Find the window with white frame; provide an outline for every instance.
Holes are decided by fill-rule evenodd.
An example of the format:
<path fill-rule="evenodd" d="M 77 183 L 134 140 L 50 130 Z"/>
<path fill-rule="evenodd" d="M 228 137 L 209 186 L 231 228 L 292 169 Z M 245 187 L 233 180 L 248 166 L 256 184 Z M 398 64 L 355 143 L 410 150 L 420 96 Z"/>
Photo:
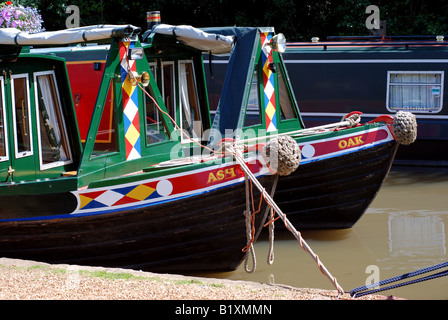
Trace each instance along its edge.
<path fill-rule="evenodd" d="M 58 166 L 72 162 L 67 132 L 66 131 L 64 118 L 61 107 L 59 95 L 54 73 L 53 71 L 39 72 L 34 74 L 35 80 L 36 100 L 37 98 L 36 109 L 38 119 L 39 147 L 41 169 L 46 169 L 52 167 Z"/>
<path fill-rule="evenodd" d="M 165 62 L 162 62 L 162 93 L 166 108 L 170 116 L 174 119 L 176 119 L 175 107 L 176 103 L 175 94 L 175 69 L 173 61 L 169 61 Z"/>
<path fill-rule="evenodd" d="M 9 159 L 8 152 L 8 147 L 7 130 L 5 114 L 5 107 L 4 86 L 4 78 L 0 76 L 0 161 L 4 161 Z"/>
<path fill-rule="evenodd" d="M 254 72 L 251 85 L 247 107 L 245 117 L 244 125 L 245 127 L 257 125 L 261 124 L 261 110 L 260 106 L 259 87 L 258 74 L 257 69 L 257 65 L 254 69 Z"/>
<path fill-rule="evenodd" d="M 11 75 L 12 98 L 13 112 L 14 137 L 15 147 L 15 154 L 16 158 L 20 158 L 29 156 L 33 154 L 32 138 L 29 93 L 28 78 L 28 74 Z"/>
<path fill-rule="evenodd" d="M 0 161 L 9 160 L 8 149 L 7 129 L 6 120 L 5 107 L 4 84 L 4 78 L 0 76 Z"/>
<path fill-rule="evenodd" d="M 442 110 L 443 102 L 443 95 L 444 71 L 388 71 L 387 99 L 386 104 L 388 111 L 395 112 L 401 110 L 419 113 L 436 113 Z"/>
<path fill-rule="evenodd" d="M 155 96 L 151 86 L 147 86 L 145 89 L 147 94 L 144 95 L 145 99 L 145 107 L 146 129 L 146 141 L 147 145 L 155 143 L 164 141 L 168 139 L 168 135 L 165 128 L 162 120 L 162 116 L 155 103 L 153 99 Z M 156 63 L 150 63 L 150 70 L 154 76 L 157 82 L 156 67 Z"/>
<path fill-rule="evenodd" d="M 187 61 L 179 61 L 179 81 L 180 117 L 181 128 L 188 134 L 190 138 L 197 140 L 201 140 L 203 129 L 202 119 L 201 115 L 195 76 L 194 71 L 193 62 L 189 60 Z M 183 140 L 185 137 L 181 136 Z"/>

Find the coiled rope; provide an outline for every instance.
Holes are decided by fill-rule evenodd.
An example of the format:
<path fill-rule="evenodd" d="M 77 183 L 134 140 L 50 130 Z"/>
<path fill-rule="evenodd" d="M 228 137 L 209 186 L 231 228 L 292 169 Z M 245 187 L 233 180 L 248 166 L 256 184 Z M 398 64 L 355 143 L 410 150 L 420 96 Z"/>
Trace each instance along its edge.
<path fill-rule="evenodd" d="M 253 243 L 255 238 L 254 231 L 255 233 L 254 223 L 254 219 L 253 215 L 256 215 L 253 209 L 251 213 L 250 203 L 251 203 L 250 199 L 253 194 L 250 189 L 251 189 L 249 184 L 250 182 L 246 174 L 245 179 L 246 209 L 244 212 L 246 227 L 246 233 L 247 245 L 243 248 L 242 252 L 247 252 L 244 263 L 245 271 L 249 273 L 253 273 L 256 269 L 256 257 L 254 248 Z M 253 268 L 249 269 L 249 260 L 250 256 L 252 259 L 252 267 Z"/>
<path fill-rule="evenodd" d="M 246 193 L 246 210 L 244 211 L 246 226 L 246 231 L 247 245 L 243 248 L 243 252 L 248 252 L 245 258 L 244 268 L 246 272 L 251 273 L 255 271 L 256 267 L 256 257 L 253 243 L 254 239 L 257 239 L 262 228 L 259 228 L 256 235 L 255 234 L 254 222 L 255 218 L 254 215 L 260 211 L 261 207 L 261 201 L 263 197 L 260 198 L 260 209 L 252 214 L 250 210 L 250 198 L 253 202 L 253 194 L 252 190 L 249 186 L 250 181 L 247 175 L 245 175 Z M 263 227 L 269 226 L 269 246 L 267 260 L 267 264 L 272 265 L 274 261 L 274 220 L 275 212 L 272 207 L 268 206 L 261 221 Z M 271 191 L 271 197 L 273 197 L 276 189 L 279 175 L 275 175 L 273 185 Z M 249 261 L 249 257 L 252 258 L 253 264 L 252 270 L 248 268 Z"/>
<path fill-rule="evenodd" d="M 350 295 L 353 297 L 360 297 L 366 295 L 375 293 L 400 287 L 417 283 L 429 280 L 442 277 L 448 275 L 448 269 L 444 271 L 434 274 L 420 278 L 405 282 L 389 286 L 382 288 L 377 288 L 381 286 L 413 277 L 436 270 L 443 268 L 448 267 L 448 261 L 429 267 L 423 268 L 413 272 L 408 273 L 398 276 L 390 278 L 374 283 L 356 288 L 350 291 Z M 376 288 L 372 290 L 364 291 L 372 288 Z"/>
<path fill-rule="evenodd" d="M 267 263 L 270 265 L 272 265 L 274 261 L 274 237 L 275 221 L 274 216 L 275 218 L 275 212 L 273 208 L 269 207 L 265 210 L 269 210 L 270 215 L 269 216 L 269 220 L 267 224 L 269 225 L 269 248 L 268 252 Z M 275 180 L 274 185 L 271 192 L 271 196 L 272 198 L 275 192 L 278 180 L 279 174 L 275 175 Z"/>

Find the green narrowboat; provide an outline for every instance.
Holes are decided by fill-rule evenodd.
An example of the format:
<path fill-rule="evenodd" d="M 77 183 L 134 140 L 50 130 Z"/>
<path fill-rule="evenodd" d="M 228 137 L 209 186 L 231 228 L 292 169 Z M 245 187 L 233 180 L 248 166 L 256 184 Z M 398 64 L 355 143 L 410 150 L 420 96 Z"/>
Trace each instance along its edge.
<path fill-rule="evenodd" d="M 131 26 L 94 26 L 34 34 L 27 34 L 14 29 L 0 29 L 1 66 L 0 83 L 0 177 L 0 256 L 56 263 L 129 268 L 162 272 L 235 270 L 245 257 L 247 247 L 256 239 L 247 236 L 247 231 L 258 231 L 262 224 L 260 214 L 251 221 L 248 209 L 260 203 L 260 191 L 248 191 L 248 182 L 243 171 L 229 155 L 212 153 L 191 157 L 192 143 L 202 143 L 201 126 L 186 127 L 195 116 L 209 122 L 207 109 L 201 110 L 201 114 L 193 114 L 197 109 L 184 108 L 184 128 L 174 126 L 169 116 L 171 105 L 164 102 L 151 70 L 152 61 L 148 61 L 138 37 L 139 28 Z M 31 50 L 29 46 L 36 48 L 92 41 L 106 41 L 108 46 L 107 57 L 90 118 L 77 119 L 76 112 L 65 59 Z M 250 169 L 270 191 L 275 180 L 258 152 L 246 152 L 245 157 Z M 78 121 L 88 121 L 89 125 L 83 142 L 78 127 Z M 190 64 L 184 64 L 185 85 L 191 80 Z M 204 99 L 206 92 L 183 92 L 199 100 Z M 84 73 L 85 85 L 89 86 L 90 73 Z"/>
<path fill-rule="evenodd" d="M 404 112 L 404 117 L 380 116 L 366 123 L 360 123 L 361 113 L 356 111 L 346 114 L 340 122 L 317 127 L 305 128 L 281 52 L 272 49 L 276 44 L 282 46 L 281 35 L 276 35 L 273 28 L 239 27 L 218 27 L 198 29 L 190 26 L 177 26 L 158 24 L 149 27 L 141 38 L 141 43 L 168 113 L 176 126 L 189 133 L 189 138 L 181 138 L 183 153 L 194 157 L 208 150 L 198 147 L 188 139 L 196 139 L 209 148 L 217 148 L 224 139 L 247 149 L 256 145 L 262 148 L 268 140 L 286 135 L 295 139 L 300 149 L 301 159 L 298 169 L 290 175 L 279 177 L 274 198 L 297 229 L 350 228 L 358 221 L 375 197 L 390 169 L 398 147 L 397 134 L 408 133 L 411 143 L 416 133 L 415 116 Z M 84 111 L 89 118 L 94 107 L 88 98 L 90 89 L 98 85 L 94 75 L 104 66 L 104 46 L 78 46 L 74 47 L 41 49 L 66 59 L 73 91 L 73 98 L 79 109 L 78 121 Z M 227 39 L 230 45 L 220 47 L 214 51 L 202 45 L 206 38 Z M 221 70 L 224 65 L 226 73 L 207 83 L 205 73 L 212 75 L 217 64 Z M 146 120 L 147 128 L 155 128 L 159 122 L 150 115 Z M 216 109 L 210 110 L 209 103 L 212 99 L 219 100 Z M 211 91 L 220 91 L 219 96 L 208 96 Z M 84 80 L 86 73 L 90 75 L 88 86 Z M 162 126 L 158 126 L 155 132 L 159 133 Z"/>
<path fill-rule="evenodd" d="M 246 63 L 249 67 L 236 58 L 234 53 L 228 57 L 217 57 L 219 66 L 226 65 L 225 77 L 217 77 L 221 84 L 211 84 L 222 88 L 216 108 L 212 130 L 219 137 L 233 138 L 240 143 L 248 145 L 269 137 L 290 136 L 297 142 L 301 152 L 300 166 L 292 173 L 284 176 L 280 175 L 273 198 L 297 230 L 312 229 L 321 229 L 350 228 L 359 220 L 375 197 L 389 172 L 399 144 L 412 144 L 418 132 L 414 114 L 403 112 L 393 117 L 389 115 L 380 116 L 365 123 L 361 123 L 362 112 L 353 111 L 344 115 L 340 122 L 316 127 L 306 128 L 302 120 L 299 108 L 281 52 L 270 49 L 275 34 L 273 28 L 260 28 L 256 31 L 248 31 L 240 28 L 236 33 L 233 28 L 207 28 L 206 31 L 225 35 L 232 34 L 238 39 L 253 37 L 252 45 L 246 51 Z M 240 107 L 235 99 L 237 90 L 248 103 Z M 213 75 L 213 61 L 210 61 L 210 74 Z M 212 134 L 210 143 L 218 140 Z M 240 79 L 243 73 L 247 74 L 246 78 Z M 151 30 L 158 30 L 157 26 Z"/>

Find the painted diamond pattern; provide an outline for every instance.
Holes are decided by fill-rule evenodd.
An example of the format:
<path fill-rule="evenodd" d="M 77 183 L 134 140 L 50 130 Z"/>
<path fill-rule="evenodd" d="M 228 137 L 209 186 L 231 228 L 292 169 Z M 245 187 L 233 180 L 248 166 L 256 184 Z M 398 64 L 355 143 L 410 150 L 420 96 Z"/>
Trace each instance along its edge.
<path fill-rule="evenodd" d="M 141 157 L 140 136 L 140 131 L 138 103 L 138 92 L 136 86 L 132 85 L 129 76 L 129 72 L 135 72 L 136 68 L 135 61 L 127 59 L 127 49 L 134 47 L 134 42 L 127 42 L 121 41 L 120 46 L 121 69 L 122 81 L 123 109 L 124 116 L 125 136 L 126 156 L 126 160 L 136 159 Z"/>
<path fill-rule="evenodd" d="M 137 128 L 131 123 L 129 126 L 127 131 L 126 132 L 126 136 L 131 145 L 134 146 L 137 141 L 140 137 L 140 134 Z"/>
<path fill-rule="evenodd" d="M 95 202 L 96 201 L 103 204 L 105 206 L 110 206 L 114 204 L 117 200 L 123 197 L 123 195 L 114 191 L 115 190 L 108 190 L 102 194 L 98 197 L 95 198 Z"/>
<path fill-rule="evenodd" d="M 135 88 L 132 85 L 129 78 L 129 75 L 126 75 L 126 77 L 122 83 L 122 88 L 124 93 L 126 93 L 126 96 L 131 97 L 133 92 Z"/>
<path fill-rule="evenodd" d="M 127 119 L 131 121 L 135 118 L 138 113 L 138 108 L 132 100 L 130 100 L 129 99 L 128 104 L 124 110 L 123 111 Z"/>
<path fill-rule="evenodd" d="M 127 196 L 140 201 L 144 200 L 152 194 L 156 189 L 150 187 L 145 185 L 139 185 L 130 192 L 127 195 Z"/>
<path fill-rule="evenodd" d="M 266 113 L 269 118 L 272 119 L 275 114 L 276 111 L 274 106 L 273 106 L 271 102 L 269 102 L 267 107 L 266 109 Z"/>
<path fill-rule="evenodd" d="M 269 81 L 267 81 L 266 85 L 265 83 L 264 91 L 265 95 L 268 100 L 268 104 L 269 103 L 272 97 L 275 92 L 273 84 Z"/>
<path fill-rule="evenodd" d="M 136 185 L 97 192 L 87 192 L 79 195 L 81 201 L 80 204 L 80 210 L 106 207 L 110 207 L 147 200 L 153 198 L 160 196 L 158 195 L 155 185 L 147 184 Z"/>
<path fill-rule="evenodd" d="M 265 99 L 265 108 L 266 128 L 268 132 L 277 130 L 276 113 L 275 88 L 274 85 L 274 75 L 269 68 L 269 64 L 273 62 L 273 60 L 271 52 L 271 48 L 268 44 L 272 37 L 272 33 L 267 32 L 261 34 L 262 51 L 263 73 L 263 80 Z"/>

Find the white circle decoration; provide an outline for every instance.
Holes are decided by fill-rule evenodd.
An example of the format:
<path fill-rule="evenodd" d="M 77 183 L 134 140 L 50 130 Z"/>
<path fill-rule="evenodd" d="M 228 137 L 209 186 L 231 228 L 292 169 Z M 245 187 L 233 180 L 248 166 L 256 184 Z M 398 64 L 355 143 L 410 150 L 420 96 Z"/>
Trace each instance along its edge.
<path fill-rule="evenodd" d="M 156 191 L 157 191 L 159 195 L 164 196 L 168 196 L 172 193 L 173 189 L 173 187 L 172 183 L 168 180 L 162 180 L 160 181 L 159 181 L 156 187 Z"/>
<path fill-rule="evenodd" d="M 308 145 L 304 145 L 302 149 L 302 156 L 306 157 L 307 158 L 312 158 L 314 156 L 315 152 L 315 148 L 311 145 L 307 144 Z"/>

